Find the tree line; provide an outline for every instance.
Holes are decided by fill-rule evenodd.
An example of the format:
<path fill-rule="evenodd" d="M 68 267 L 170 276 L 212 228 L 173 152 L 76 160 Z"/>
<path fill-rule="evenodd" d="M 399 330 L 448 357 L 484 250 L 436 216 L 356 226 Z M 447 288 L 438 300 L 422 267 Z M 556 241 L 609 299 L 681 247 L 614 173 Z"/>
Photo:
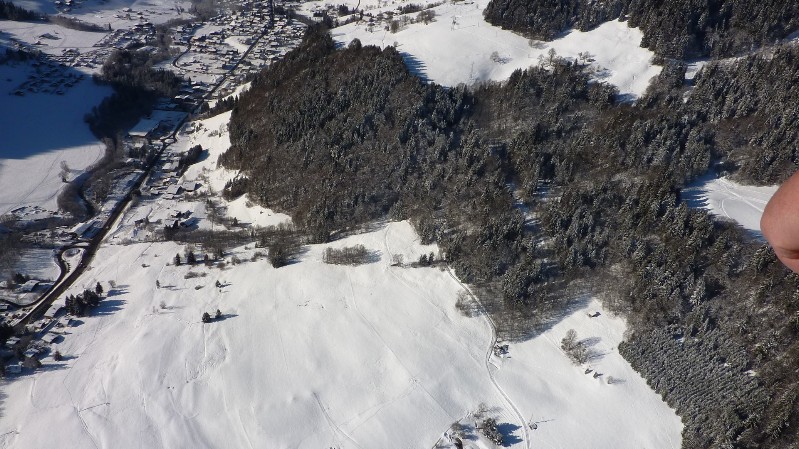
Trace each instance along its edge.
<path fill-rule="evenodd" d="M 86 115 L 85 119 L 94 134 L 100 138 L 105 137 L 116 138 L 118 133 L 135 125 L 139 118 L 151 112 L 158 98 L 173 98 L 178 92 L 184 79 L 170 71 L 154 68 L 151 56 L 147 52 L 123 50 L 116 50 L 104 62 L 99 76 L 95 75 L 95 82 L 110 84 L 114 89 L 114 94 L 106 98 Z"/>
<path fill-rule="evenodd" d="M 617 104 L 615 87 L 592 81 L 585 65 L 551 56 L 537 66 L 515 72 L 506 82 L 448 89 L 424 83 L 409 73 L 396 49 L 361 46 L 357 41 L 338 51 L 325 30 L 311 29 L 300 47 L 261 73 L 232 109 L 230 149 L 219 158 L 221 164 L 242 174 L 228 189 L 271 208 L 292 214 L 295 223 L 316 241 L 325 241 L 368 221 L 386 218 L 411 220 L 424 243 L 437 242 L 447 263 L 482 296 L 504 339 L 523 339 L 535 334 L 566 310 L 575 294 L 599 294 L 606 306 L 627 316 L 631 335 L 619 350 L 684 419 L 684 447 L 791 447 L 799 427 L 795 404 L 799 384 L 793 375 L 799 344 L 799 278 L 782 267 L 771 252 L 731 222 L 713 219 L 707 211 L 689 208 L 682 199 L 682 188 L 713 167 L 743 181 L 779 182 L 794 170 L 795 151 L 789 143 L 774 145 L 780 136 L 794 132 L 792 78 L 799 68 L 799 51 L 790 47 L 724 64 L 710 64 L 688 93 L 683 65 L 670 63 L 636 104 Z M 745 144 L 736 139 L 735 130 L 741 130 Z"/>
<path fill-rule="evenodd" d="M 641 28 L 643 32 L 642 46 L 652 50 L 661 57 L 682 59 L 709 56 L 716 57 L 733 55 L 748 51 L 786 37 L 799 27 L 799 4 L 793 1 L 773 0 L 712 0 L 699 2 L 692 0 L 611 0 L 599 2 L 588 2 L 581 0 L 491 0 L 484 11 L 484 16 L 489 23 L 519 32 L 537 39 L 550 40 L 570 28 L 587 31 L 607 21 L 621 18 L 628 21 L 630 26 Z"/>

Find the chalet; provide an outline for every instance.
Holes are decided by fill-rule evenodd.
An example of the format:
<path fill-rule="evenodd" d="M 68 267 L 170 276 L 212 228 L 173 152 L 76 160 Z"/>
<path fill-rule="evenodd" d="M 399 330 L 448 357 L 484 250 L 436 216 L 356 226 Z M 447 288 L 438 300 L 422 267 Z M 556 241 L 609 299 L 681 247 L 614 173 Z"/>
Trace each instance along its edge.
<path fill-rule="evenodd" d="M 168 186 L 165 193 L 168 195 L 172 195 L 173 196 L 177 195 L 181 192 L 182 188 L 180 185 L 174 184 L 169 186 Z"/>
<path fill-rule="evenodd" d="M 58 301 L 53 304 L 50 307 L 45 313 L 44 316 L 46 319 L 50 320 L 54 318 L 61 312 L 65 309 L 65 303 L 62 301 Z"/>
<path fill-rule="evenodd" d="M 6 340 L 6 342 L 5 346 L 11 349 L 13 349 L 20 341 L 21 340 L 17 337 L 11 337 Z"/>
<path fill-rule="evenodd" d="M 49 332 L 43 338 L 43 340 L 49 344 L 54 344 L 61 336 L 60 334 Z"/>
<path fill-rule="evenodd" d="M 196 181 L 186 181 L 182 183 L 181 188 L 185 191 L 189 192 L 193 192 L 198 188 L 200 184 Z"/>
<path fill-rule="evenodd" d="M 160 122 L 156 120 L 148 119 L 142 119 L 128 132 L 128 136 L 132 139 L 137 143 L 141 143 L 146 140 L 150 138 L 152 134 L 157 128 Z"/>
<path fill-rule="evenodd" d="M 86 222 L 80 223 L 71 229 L 68 233 L 74 238 L 81 238 L 88 234 L 92 227 L 96 224 L 96 220 L 91 220 Z"/>
<path fill-rule="evenodd" d="M 22 372 L 22 368 L 20 364 L 18 363 L 14 363 L 16 364 L 11 364 L 7 366 L 6 371 L 9 374 L 19 374 Z"/>

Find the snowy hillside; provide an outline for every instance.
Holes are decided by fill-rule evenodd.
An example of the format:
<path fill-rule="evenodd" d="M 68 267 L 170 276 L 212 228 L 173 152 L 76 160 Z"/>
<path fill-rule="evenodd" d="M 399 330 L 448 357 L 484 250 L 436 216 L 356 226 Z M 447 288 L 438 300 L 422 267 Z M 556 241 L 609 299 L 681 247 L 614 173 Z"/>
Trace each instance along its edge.
<path fill-rule="evenodd" d="M 498 422 L 522 425 L 491 381 L 483 361 L 491 336 L 486 320 L 461 316 L 454 307 L 460 286 L 446 271 L 435 268 L 402 268 L 389 266 L 392 254 L 402 253 L 409 260 L 432 249 L 420 246 L 408 223 L 394 223 L 367 234 L 340 241 L 336 245 L 362 244 L 379 254 L 380 261 L 355 268 L 322 264 L 322 246 L 312 246 L 299 263 L 275 270 L 264 259 L 222 270 L 170 265 L 171 255 L 182 250 L 173 243 L 106 245 L 76 289 L 114 280 L 117 286 L 94 314 L 67 332 L 56 347 L 68 359 L 60 363 L 46 357 L 42 372 L 11 380 L 4 388 L 7 395 L 0 430 L 6 437 L 4 448 L 38 448 L 65 444 L 70 447 L 332 447 L 421 447 L 430 446 L 449 425 L 484 403 L 496 408 Z M 552 330 L 528 342 L 510 347 L 510 355 L 496 377 L 522 415 L 542 422 L 530 438 L 551 447 L 570 447 L 588 441 L 596 448 L 679 447 L 681 422 L 613 350 L 625 328 L 620 320 L 603 315 L 588 319 L 599 304 L 589 303 Z M 567 327 L 574 327 L 581 336 L 594 339 L 603 356 L 592 366 L 622 380 L 617 385 L 583 374 L 583 367 L 572 366 L 556 344 Z M 224 319 L 203 325 L 199 315 L 221 309 Z M 526 447 L 521 427 L 514 427 L 515 447 Z M 238 248 L 237 256 L 245 261 L 254 251 Z M 185 279 L 188 272 L 201 273 L 200 277 Z"/>
<path fill-rule="evenodd" d="M 351 23 L 331 30 L 335 39 L 345 45 L 357 37 L 365 45 L 377 45 L 383 47 L 396 44 L 409 66 L 422 77 L 443 85 L 454 86 L 460 83 L 470 84 L 481 81 L 507 79 L 514 70 L 537 64 L 540 57 L 547 57 L 551 49 L 559 56 L 576 60 L 583 54 L 585 62 L 589 62 L 596 71 L 595 78 L 617 86 L 621 94 L 633 98 L 640 97 L 648 86 L 650 79 L 660 73 L 661 67 L 650 63 L 654 53 L 640 47 L 642 34 L 639 30 L 629 28 L 626 23 L 616 21 L 608 22 L 589 32 L 572 31 L 551 42 L 530 41 L 522 36 L 493 26 L 485 21 L 482 14 L 488 0 L 480 0 L 473 2 L 446 2 L 434 8 L 435 20 L 426 25 L 420 22 L 406 25 L 394 34 L 386 29 L 386 21 L 370 28 L 367 20 Z M 368 2 L 360 5 L 368 13 L 376 15 L 380 12 L 392 11 L 406 2 Z M 313 2 L 304 4 L 307 12 L 319 7 L 325 2 Z M 342 3 L 355 8 L 357 1 L 350 0 Z M 416 13 L 406 15 L 412 19 Z"/>
<path fill-rule="evenodd" d="M 227 267 L 175 266 L 172 259 L 185 248 L 172 242 L 106 244 L 71 291 L 75 293 L 100 281 L 111 291 L 96 311 L 62 330 L 63 335 L 52 348 L 66 356 L 61 363 L 45 356 L 40 372 L 14 377 L 3 386 L 6 397 L 0 422 L 0 448 L 82 447 L 149 448 L 243 447 L 352 448 L 451 446 L 443 435 L 458 420 L 474 434 L 472 414 L 482 408 L 500 424 L 510 447 L 678 448 L 682 426 L 679 419 L 615 351 L 625 329 L 623 320 L 609 316 L 596 301 L 579 302 L 561 323 L 529 341 L 510 345 L 507 356 L 492 355 L 493 330 L 486 316 L 466 317 L 455 305 L 469 296 L 450 271 L 436 267 L 393 266 L 396 254 L 409 262 L 438 249 L 422 245 L 408 222 L 376 224 L 372 231 L 327 244 L 309 246 L 296 263 L 276 270 L 259 254 L 268 251 L 244 244 L 226 255 Z M 215 168 L 217 155 L 227 147 L 227 113 L 186 127 L 194 131 L 180 134 L 176 152 L 200 142 L 210 153 L 183 177 L 200 180 L 217 191 L 233 173 Z M 372 262 L 356 267 L 324 264 L 321 257 L 325 248 L 350 246 L 362 243 L 371 253 Z M 574 366 L 559 347 L 559 341 L 572 327 L 596 355 L 584 366 Z M 129 218 L 146 206 L 155 214 L 183 205 L 183 200 L 145 199 L 121 221 L 114 234 L 124 240 L 135 232 Z M 244 219 L 269 225 L 282 216 L 239 200 L 227 204 L 228 211 Z M 223 316 L 203 325 L 200 316 L 219 309 Z M 492 447 L 485 439 L 467 440 L 467 447 Z M 603 373 L 603 378 L 584 373 L 587 367 Z M 536 430 L 525 427 L 532 419 Z"/>

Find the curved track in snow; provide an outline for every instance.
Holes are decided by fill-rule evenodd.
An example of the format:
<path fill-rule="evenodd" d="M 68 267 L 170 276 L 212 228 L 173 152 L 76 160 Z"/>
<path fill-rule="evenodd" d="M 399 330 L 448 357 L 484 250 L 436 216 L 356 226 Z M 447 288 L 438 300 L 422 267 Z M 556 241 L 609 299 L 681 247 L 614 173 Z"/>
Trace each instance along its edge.
<path fill-rule="evenodd" d="M 518 420 L 518 423 L 523 431 L 524 435 L 524 445 L 527 449 L 531 448 L 528 427 L 523 415 L 513 401 L 496 380 L 492 371 L 490 359 L 497 341 L 496 325 L 483 304 L 467 285 L 460 281 L 454 274 L 449 266 L 447 266 L 447 272 L 471 297 L 481 308 L 484 316 L 491 329 L 491 339 L 486 354 L 485 361 L 485 365 L 488 376 L 496 391 L 502 396 L 509 407 Z"/>

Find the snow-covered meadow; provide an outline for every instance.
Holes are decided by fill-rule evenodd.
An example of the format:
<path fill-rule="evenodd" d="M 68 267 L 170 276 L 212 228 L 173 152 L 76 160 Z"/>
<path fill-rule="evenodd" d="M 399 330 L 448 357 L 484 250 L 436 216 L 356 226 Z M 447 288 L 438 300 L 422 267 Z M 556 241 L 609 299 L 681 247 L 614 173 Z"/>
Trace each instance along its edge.
<path fill-rule="evenodd" d="M 690 206 L 707 209 L 713 214 L 719 217 L 733 220 L 756 237 L 762 237 L 760 229 L 760 220 L 766 205 L 776 191 L 779 186 L 748 186 L 733 181 L 726 177 L 718 177 L 712 172 L 684 190 L 682 196 Z"/>
<path fill-rule="evenodd" d="M 608 22 L 588 32 L 569 31 L 551 42 L 531 41 L 517 34 L 494 26 L 485 21 L 482 14 L 489 0 L 478 0 L 473 2 L 446 2 L 434 8 L 435 20 L 427 25 L 417 21 L 392 34 L 380 25 L 370 29 L 366 20 L 345 25 L 332 30 L 335 40 L 344 46 L 357 37 L 364 45 L 395 46 L 404 56 L 410 67 L 422 77 L 446 86 L 452 86 L 489 80 L 500 81 L 507 79 L 513 71 L 538 64 L 540 58 L 547 58 L 551 49 L 559 56 L 574 59 L 581 58 L 585 62 L 589 62 L 595 71 L 595 79 L 605 81 L 618 87 L 620 95 L 633 100 L 643 94 L 652 78 L 660 73 L 662 67 L 652 64 L 653 52 L 640 47 L 642 35 L 640 30 L 628 27 L 625 22 L 615 21 Z M 401 2 L 345 0 L 341 3 L 353 8 L 359 3 L 363 9 L 374 14 L 383 11 L 390 11 L 405 3 Z M 323 6 L 326 2 L 318 1 L 303 4 L 306 11 Z"/>
<path fill-rule="evenodd" d="M 362 244 L 379 256 L 378 261 L 357 267 L 326 265 L 320 260 L 325 245 L 312 245 L 296 264 L 274 270 L 264 258 L 223 269 L 171 265 L 173 255 L 183 249 L 174 243 L 106 245 L 74 289 L 116 281 L 106 301 L 77 327 L 69 328 L 56 347 L 67 359 L 60 363 L 46 357 L 42 371 L 10 380 L 3 388 L 6 396 L 0 430 L 7 438 L 1 447 L 36 448 L 53 446 L 134 448 L 143 447 L 430 447 L 452 423 L 486 403 L 501 423 L 510 423 L 512 447 L 529 447 L 518 415 L 539 422 L 537 431 L 529 431 L 531 447 L 575 447 L 583 445 L 599 448 L 679 447 L 681 425 L 679 419 L 614 350 L 625 328 L 622 320 L 605 315 L 589 319 L 586 314 L 602 308 L 591 301 L 549 331 L 529 341 L 510 347 L 510 358 L 492 360 L 498 385 L 493 384 L 484 360 L 491 341 L 491 329 L 484 317 L 465 317 L 454 308 L 461 286 L 445 269 L 391 267 L 392 255 L 403 254 L 408 261 L 435 248 L 421 246 L 409 223 L 387 223 L 375 231 L 335 242 L 334 246 Z M 572 365 L 557 345 L 566 328 L 575 328 L 581 337 L 590 338 L 601 355 L 591 366 L 622 381 L 611 384 L 583 373 L 584 367 Z M 221 310 L 224 319 L 206 324 L 200 322 L 201 313 Z M 238 258 L 245 260 L 257 250 L 237 248 Z M 199 276 L 187 279 L 189 271 Z"/>

